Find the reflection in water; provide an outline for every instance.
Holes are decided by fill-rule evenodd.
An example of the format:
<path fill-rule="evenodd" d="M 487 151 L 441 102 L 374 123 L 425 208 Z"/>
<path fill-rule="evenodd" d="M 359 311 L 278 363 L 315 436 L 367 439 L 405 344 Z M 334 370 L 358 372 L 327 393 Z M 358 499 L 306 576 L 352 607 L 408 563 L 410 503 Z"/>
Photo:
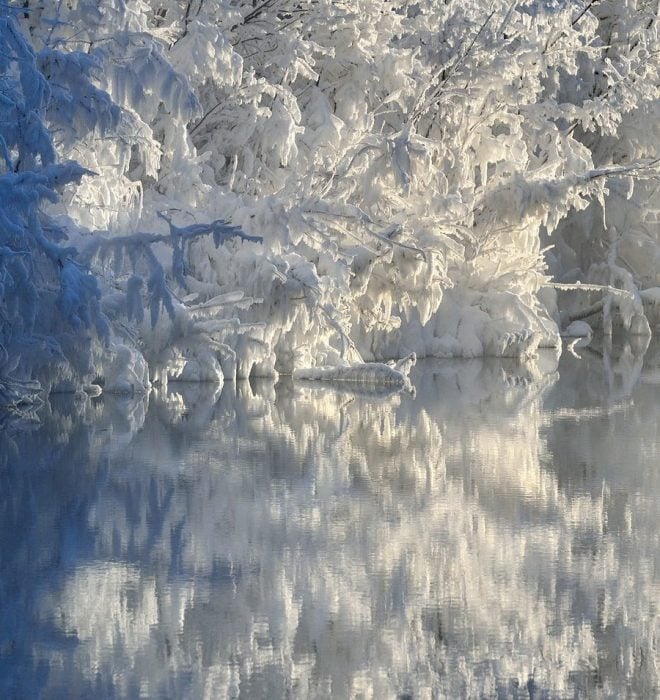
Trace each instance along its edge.
<path fill-rule="evenodd" d="M 416 369 L 417 396 L 342 390 L 290 382 L 228 385 L 220 393 L 207 386 L 177 385 L 145 402 L 61 400 L 44 408 L 41 426 L 10 426 L 0 433 L 0 696 L 4 698 L 137 697 L 159 698 L 400 697 L 655 697 L 659 691 L 660 512 L 659 361 L 625 350 L 615 362 L 581 348 L 582 361 L 568 357 L 544 370 L 484 361 L 424 363 Z"/>

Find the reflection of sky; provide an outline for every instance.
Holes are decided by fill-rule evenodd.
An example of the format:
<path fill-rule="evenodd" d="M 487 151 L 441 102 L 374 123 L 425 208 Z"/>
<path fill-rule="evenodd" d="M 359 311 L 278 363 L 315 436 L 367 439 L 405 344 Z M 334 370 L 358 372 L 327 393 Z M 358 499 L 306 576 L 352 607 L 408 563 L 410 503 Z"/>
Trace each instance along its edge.
<path fill-rule="evenodd" d="M 178 385 L 146 406 L 109 399 L 81 404 L 64 398 L 46 408 L 42 427 L 30 432 L 4 430 L 0 437 L 0 697 L 321 697 L 472 696 L 535 697 L 656 695 L 659 675 L 660 523 L 660 408 L 651 350 L 645 364 L 629 350 L 612 360 L 581 351 L 582 361 L 565 357 L 555 370 L 486 361 L 423 363 L 415 369 L 416 396 L 327 388 L 298 383 L 227 385 L 220 395 L 208 386 Z"/>

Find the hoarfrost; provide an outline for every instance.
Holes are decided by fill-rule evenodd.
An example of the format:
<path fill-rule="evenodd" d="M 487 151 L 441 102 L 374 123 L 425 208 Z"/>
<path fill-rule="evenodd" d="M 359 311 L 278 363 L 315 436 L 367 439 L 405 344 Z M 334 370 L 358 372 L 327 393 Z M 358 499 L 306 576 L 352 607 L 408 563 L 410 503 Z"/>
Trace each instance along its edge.
<path fill-rule="evenodd" d="M 47 387 L 78 388 L 103 379 L 107 368 L 120 377 L 115 347 L 133 347 L 150 365 L 144 386 L 171 377 L 204 378 L 283 373 L 314 367 L 341 367 L 402 357 L 504 355 L 527 359 L 540 347 L 559 345 L 559 320 L 585 318 L 609 332 L 649 335 L 659 315 L 648 291 L 658 287 L 658 86 L 657 19 L 648 5 L 604 3 L 421 2 L 352 1 L 347 8 L 329 2 L 288 4 L 138 2 L 46 2 L 34 7 L 3 6 L 0 18 L 0 66 L 5 77 L 1 101 L 0 268 L 3 293 L 1 341 L 12 367 L 12 381 L 41 381 Z M 251 301 L 211 307 L 213 298 L 239 293 Z M 584 284 L 580 293 L 566 287 L 548 291 L 551 283 Z"/>

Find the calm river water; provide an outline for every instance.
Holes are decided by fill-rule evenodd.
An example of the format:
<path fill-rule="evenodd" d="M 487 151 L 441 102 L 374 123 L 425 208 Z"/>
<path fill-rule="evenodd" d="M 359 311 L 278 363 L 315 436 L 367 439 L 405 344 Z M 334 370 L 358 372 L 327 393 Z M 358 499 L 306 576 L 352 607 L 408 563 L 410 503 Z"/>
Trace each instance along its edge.
<path fill-rule="evenodd" d="M 644 356 L 626 348 L 614 355 L 586 349 L 525 367 L 500 361 L 422 362 L 415 370 L 416 396 L 291 382 L 227 384 L 220 393 L 208 386 L 171 385 L 167 393 L 140 400 L 54 398 L 42 411 L 40 426 L 5 424 L 0 430 L 0 698 L 269 698 L 654 698 L 660 696 L 660 350 L 651 348 Z"/>

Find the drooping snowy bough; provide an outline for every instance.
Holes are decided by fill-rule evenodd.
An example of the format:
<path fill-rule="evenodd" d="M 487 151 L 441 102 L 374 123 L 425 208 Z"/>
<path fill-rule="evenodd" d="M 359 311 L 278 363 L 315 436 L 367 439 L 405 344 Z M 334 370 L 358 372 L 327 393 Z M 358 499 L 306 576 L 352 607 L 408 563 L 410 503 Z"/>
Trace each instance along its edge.
<path fill-rule="evenodd" d="M 0 336 L 3 380 L 39 380 L 51 390 L 74 390 L 95 383 L 117 391 L 136 392 L 168 379 L 213 380 L 387 361 L 409 356 L 533 356 L 539 346 L 558 345 L 560 327 L 576 320 L 648 334 L 658 318 L 650 290 L 659 286 L 658 114 L 660 101 L 657 6 L 645 2 L 500 0 L 490 1 L 277 0 L 258 4 L 240 0 L 112 0 L 90 1 L 20 0 L 0 7 L 0 64 L 2 71 L 0 267 L 4 287 Z"/>

